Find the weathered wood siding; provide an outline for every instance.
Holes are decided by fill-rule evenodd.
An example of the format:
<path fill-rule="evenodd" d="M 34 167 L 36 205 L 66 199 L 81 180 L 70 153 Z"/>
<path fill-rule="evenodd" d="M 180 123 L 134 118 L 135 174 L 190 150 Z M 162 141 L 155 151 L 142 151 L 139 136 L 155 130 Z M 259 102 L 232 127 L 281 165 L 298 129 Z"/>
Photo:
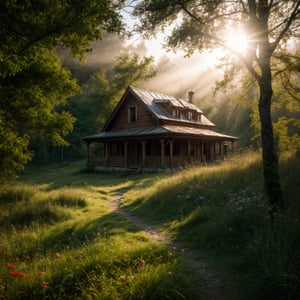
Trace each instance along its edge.
<path fill-rule="evenodd" d="M 158 120 L 150 113 L 142 103 L 137 101 L 133 95 L 129 94 L 125 101 L 122 104 L 111 122 L 107 131 L 124 129 L 135 128 L 142 128 L 156 126 L 159 124 Z M 131 107 L 137 107 L 137 122 L 130 123 L 128 120 L 128 109 Z"/>

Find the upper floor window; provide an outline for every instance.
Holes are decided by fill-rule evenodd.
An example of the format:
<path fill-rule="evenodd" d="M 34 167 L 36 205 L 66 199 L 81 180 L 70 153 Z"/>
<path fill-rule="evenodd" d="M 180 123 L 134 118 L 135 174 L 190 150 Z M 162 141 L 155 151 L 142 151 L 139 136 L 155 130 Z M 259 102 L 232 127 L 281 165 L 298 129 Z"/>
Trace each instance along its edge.
<path fill-rule="evenodd" d="M 192 111 L 188 111 L 188 112 L 187 116 L 189 120 L 192 120 L 193 116 L 193 112 Z"/>
<path fill-rule="evenodd" d="M 197 115 L 197 121 L 200 122 L 201 122 L 201 114 L 199 112 Z"/>
<path fill-rule="evenodd" d="M 180 114 L 179 109 L 175 108 L 177 109 L 172 109 L 172 116 L 176 117 L 180 117 Z"/>
<path fill-rule="evenodd" d="M 137 122 L 138 118 L 137 117 L 137 107 L 129 107 L 128 112 L 128 122 L 131 123 Z"/>

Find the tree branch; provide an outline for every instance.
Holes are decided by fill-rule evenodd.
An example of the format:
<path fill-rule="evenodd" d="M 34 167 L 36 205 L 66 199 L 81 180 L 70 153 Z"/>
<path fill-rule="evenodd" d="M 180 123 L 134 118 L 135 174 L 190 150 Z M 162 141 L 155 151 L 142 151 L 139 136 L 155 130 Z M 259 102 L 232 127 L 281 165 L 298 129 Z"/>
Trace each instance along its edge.
<path fill-rule="evenodd" d="M 293 21 L 300 12 L 299 5 L 300 7 L 300 2 L 299 0 L 296 4 L 294 9 L 292 13 L 289 18 L 286 19 L 287 21 L 285 26 L 276 39 L 271 45 L 270 48 L 271 52 L 274 52 L 279 43 L 283 37 L 290 27 Z"/>

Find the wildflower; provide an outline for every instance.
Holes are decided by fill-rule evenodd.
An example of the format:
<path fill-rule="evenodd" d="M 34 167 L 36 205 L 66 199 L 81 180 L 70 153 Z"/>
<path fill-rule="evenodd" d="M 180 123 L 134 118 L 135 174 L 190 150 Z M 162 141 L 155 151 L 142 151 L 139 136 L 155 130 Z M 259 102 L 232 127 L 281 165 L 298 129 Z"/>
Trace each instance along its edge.
<path fill-rule="evenodd" d="M 122 281 L 126 281 L 126 277 L 127 276 L 123 275 L 119 277 L 119 280 Z"/>
<path fill-rule="evenodd" d="M 28 255 L 26 255 L 25 258 L 26 260 L 30 260 L 32 258 Z"/>
<path fill-rule="evenodd" d="M 9 263 L 8 266 L 9 269 L 15 269 L 15 265 L 11 263 Z"/>
<path fill-rule="evenodd" d="M 56 255 L 55 253 L 56 258 L 61 258 L 61 254 L 57 252 Z"/>
<path fill-rule="evenodd" d="M 23 230 L 26 231 L 28 230 L 28 227 L 25 225 L 24 224 Z"/>
<path fill-rule="evenodd" d="M 40 276 L 44 275 L 46 273 L 43 271 L 39 271 L 38 274 Z"/>
<path fill-rule="evenodd" d="M 46 281 L 42 281 L 40 284 L 42 288 L 46 289 L 47 287 L 47 282 Z"/>
<path fill-rule="evenodd" d="M 26 273 L 16 272 L 18 271 L 14 271 L 10 272 L 10 275 L 14 277 L 17 277 L 22 278 L 26 277 Z"/>

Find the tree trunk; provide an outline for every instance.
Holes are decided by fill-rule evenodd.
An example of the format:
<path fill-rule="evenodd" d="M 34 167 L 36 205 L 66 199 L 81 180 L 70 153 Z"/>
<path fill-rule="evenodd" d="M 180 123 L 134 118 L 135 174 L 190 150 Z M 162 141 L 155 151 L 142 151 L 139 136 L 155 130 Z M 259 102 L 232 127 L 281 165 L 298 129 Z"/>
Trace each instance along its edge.
<path fill-rule="evenodd" d="M 256 23 L 257 37 L 257 56 L 258 60 L 257 60 L 261 73 L 258 82 L 260 91 L 259 104 L 259 110 L 261 126 L 261 133 L 263 157 L 264 192 L 269 204 L 270 214 L 273 221 L 283 208 L 283 202 L 279 174 L 279 166 L 277 152 L 275 148 L 272 119 L 271 118 L 271 105 L 273 92 L 272 87 L 271 57 L 273 50 L 269 42 L 268 32 L 269 32 L 268 26 L 269 10 L 270 8 L 267 0 L 259 0 L 256 8 L 257 10 L 258 19 L 257 20 L 254 13 L 253 19 Z"/>
<path fill-rule="evenodd" d="M 283 207 L 283 202 L 279 174 L 279 168 L 277 152 L 275 148 L 271 115 L 271 104 L 273 91 L 272 90 L 271 70 L 270 63 L 270 57 L 264 57 L 263 64 L 260 64 L 261 70 L 261 77 L 259 83 L 260 92 L 259 105 L 259 110 L 261 125 L 261 133 L 263 157 L 264 191 L 269 203 L 270 212 L 272 219 L 276 218 L 276 215 L 282 211 Z"/>

